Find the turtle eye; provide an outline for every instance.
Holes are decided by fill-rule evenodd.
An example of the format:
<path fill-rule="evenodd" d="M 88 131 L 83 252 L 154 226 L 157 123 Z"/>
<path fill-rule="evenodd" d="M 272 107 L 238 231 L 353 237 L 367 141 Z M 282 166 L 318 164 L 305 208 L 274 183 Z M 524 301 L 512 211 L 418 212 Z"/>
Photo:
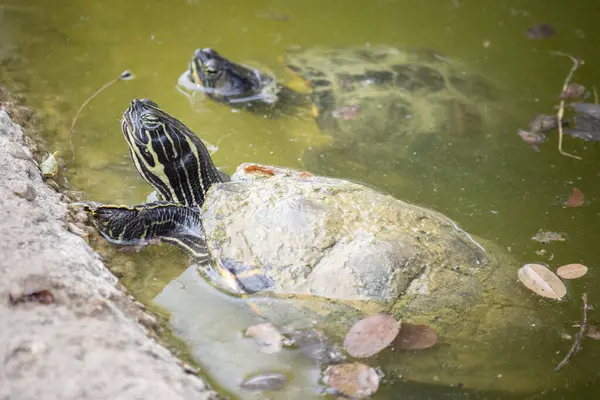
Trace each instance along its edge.
<path fill-rule="evenodd" d="M 217 75 L 218 74 L 220 70 L 218 62 L 215 60 L 209 60 L 203 65 L 203 69 L 206 75 L 213 76 Z"/>
<path fill-rule="evenodd" d="M 142 123 L 148 128 L 152 128 L 157 126 L 159 122 L 159 117 L 152 113 L 145 113 L 140 116 Z"/>

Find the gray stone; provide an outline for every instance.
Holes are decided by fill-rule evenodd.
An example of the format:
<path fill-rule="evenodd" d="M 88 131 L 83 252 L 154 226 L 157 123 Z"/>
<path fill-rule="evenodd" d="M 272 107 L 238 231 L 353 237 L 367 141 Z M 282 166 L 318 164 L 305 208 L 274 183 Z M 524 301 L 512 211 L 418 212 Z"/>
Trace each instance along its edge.
<path fill-rule="evenodd" d="M 311 175 L 300 171 L 252 164 L 241 164 L 230 182 L 212 185 L 201 211 L 204 232 L 213 261 L 225 269 L 248 272 L 248 282 L 214 278 L 216 282 L 234 291 L 256 285 L 262 290 L 246 299 L 257 305 L 261 313 L 282 330 L 319 328 L 340 339 L 357 320 L 378 311 L 390 313 L 403 322 L 426 324 L 436 330 L 442 344 L 415 357 L 403 356 L 400 371 L 421 382 L 452 385 L 460 382 L 469 387 L 482 389 L 499 388 L 497 373 L 501 370 L 502 386 L 517 390 L 535 390 L 547 384 L 546 378 L 539 380 L 526 378 L 535 361 L 531 360 L 520 369 L 514 366 L 507 370 L 508 356 L 504 350 L 505 338 L 510 337 L 513 345 L 520 339 L 533 356 L 538 349 L 529 342 L 538 332 L 536 327 L 548 322 L 546 311 L 536 309 L 536 299 L 516 283 L 516 275 L 519 265 L 507 252 L 460 229 L 455 222 L 440 213 L 405 202 L 362 185 L 343 180 Z M 286 298 L 266 304 L 258 300 L 266 294 L 279 295 Z"/>

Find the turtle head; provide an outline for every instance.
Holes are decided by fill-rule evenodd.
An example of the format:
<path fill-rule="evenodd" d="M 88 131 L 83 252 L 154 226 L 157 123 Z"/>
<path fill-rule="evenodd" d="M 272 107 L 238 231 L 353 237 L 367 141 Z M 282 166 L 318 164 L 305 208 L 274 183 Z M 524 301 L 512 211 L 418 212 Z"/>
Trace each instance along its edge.
<path fill-rule="evenodd" d="M 261 93 L 264 83 L 261 75 L 259 72 L 228 60 L 220 55 L 214 50 L 210 48 L 203 48 L 195 51 L 190 63 L 188 78 L 195 84 L 200 86 L 205 94 L 214 100 L 229 103 L 242 102 L 255 97 Z"/>
<path fill-rule="evenodd" d="M 121 123 L 122 130 L 128 144 L 132 160 L 136 168 L 142 177 L 157 190 L 164 200 L 194 207 L 201 206 L 208 190 L 213 183 L 224 181 L 224 175 L 217 170 L 205 145 L 194 133 L 181 122 L 164 111 L 154 102 L 148 99 L 133 99 L 124 114 Z"/>
<path fill-rule="evenodd" d="M 194 54 L 190 63 L 190 77 L 193 82 L 204 87 L 211 88 L 215 88 L 220 83 L 220 79 L 226 72 L 226 68 L 228 61 L 211 48 L 205 48 L 203 49 L 197 49 Z"/>

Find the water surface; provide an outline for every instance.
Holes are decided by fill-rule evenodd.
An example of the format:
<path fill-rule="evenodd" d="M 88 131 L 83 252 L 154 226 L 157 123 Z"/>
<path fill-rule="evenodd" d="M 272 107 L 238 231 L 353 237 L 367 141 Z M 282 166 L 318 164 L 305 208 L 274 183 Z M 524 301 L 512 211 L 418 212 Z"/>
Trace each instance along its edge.
<path fill-rule="evenodd" d="M 600 11 L 593 2 L 460 0 L 350 2 L 341 0 L 176 1 L 142 0 L 93 2 L 80 0 L 7 0 L 0 7 L 2 43 L 17 49 L 17 60 L 4 63 L 9 86 L 26 90 L 26 102 L 45 113 L 42 130 L 52 147 L 69 160 L 68 125 L 80 105 L 91 93 L 126 69 L 133 71 L 136 79 L 113 86 L 93 101 L 78 120 L 74 141 L 76 159 L 67 163 L 69 182 L 97 201 L 132 204 L 142 202 L 150 190 L 129 163 L 126 144 L 119 130 L 119 119 L 132 97 L 150 97 L 208 142 L 220 145 L 213 160 L 229 174 L 244 160 L 282 165 L 359 180 L 406 200 L 442 211 L 469 231 L 506 247 L 520 262 L 545 261 L 554 267 L 578 261 L 591 267 L 587 277 L 570 283 L 567 301 L 561 304 L 540 300 L 540 307 L 552 307 L 565 324 L 547 327 L 552 336 L 538 356 L 547 361 L 549 389 L 534 398 L 588 398 L 597 384 L 597 342 L 587 340 L 583 349 L 556 379 L 552 369 L 572 343 L 563 336 L 577 333 L 572 325 L 580 319 L 580 294 L 588 291 L 592 305 L 599 301 L 600 276 L 597 272 L 600 209 L 598 146 L 567 137 L 565 148 L 583 157 L 581 162 L 558 154 L 555 132 L 537 154 L 515 135 L 537 113 L 553 113 L 570 60 L 551 55 L 550 51 L 565 51 L 586 60 L 574 78 L 589 88 L 600 83 L 600 54 L 593 45 L 600 34 Z M 286 78 L 282 56 L 290 46 L 341 46 L 370 44 L 425 47 L 462 61 L 489 77 L 508 99 L 496 111 L 507 118 L 490 132 L 481 132 L 491 139 L 470 148 L 435 147 L 402 159 L 369 160 L 370 170 L 355 169 L 347 164 L 348 156 L 330 149 L 330 158 L 321 165 L 303 159 L 306 150 L 328 144 L 328 138 L 316 128 L 308 110 L 274 120 L 244 113 L 234 113 L 227 107 L 207 101 L 193 104 L 174 87 L 195 48 L 209 46 L 236 60 L 260 65 Z M 187 269 L 187 258 L 162 248 L 133 256 L 136 271 L 124 280 L 141 298 L 154 299 L 173 313 L 173 329 L 189 342 L 192 354 L 217 385 L 244 398 L 271 398 L 269 394 L 249 397 L 236 384 L 246 375 L 266 367 L 296 374 L 288 392 L 272 398 L 310 398 L 314 393 L 319 372 L 306 360 L 290 351 L 270 358 L 260 354 L 240 333 L 256 320 L 244 305 L 212 288 Z M 478 394 L 464 390 L 422 387 L 389 375 L 375 398 L 394 399 L 402 393 L 408 398 L 478 398 Z M 527 40 L 526 30 L 537 23 L 553 23 L 558 35 L 544 41 Z M 530 239 L 539 229 L 566 232 L 569 240 L 544 246 Z M 573 185 L 581 189 L 589 202 L 582 208 L 566 208 L 556 205 L 567 198 Z M 510 362 L 525 363 L 514 348 Z M 487 394 L 488 398 L 510 398 L 500 393 Z M 535 252 L 544 249 L 548 254 L 541 256 Z"/>

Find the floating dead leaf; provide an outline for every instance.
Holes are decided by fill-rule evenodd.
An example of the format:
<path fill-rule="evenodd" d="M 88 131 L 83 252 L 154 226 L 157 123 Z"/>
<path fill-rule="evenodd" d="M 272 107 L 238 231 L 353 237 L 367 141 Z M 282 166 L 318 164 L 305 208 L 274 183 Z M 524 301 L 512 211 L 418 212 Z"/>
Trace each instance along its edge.
<path fill-rule="evenodd" d="M 565 279 L 575 279 L 579 278 L 583 276 L 587 273 L 588 269 L 585 265 L 575 263 L 571 264 L 567 264 L 562 266 L 557 269 L 557 275 Z"/>
<path fill-rule="evenodd" d="M 530 239 L 546 244 L 555 241 L 565 241 L 566 239 L 565 235 L 561 233 L 548 231 L 540 231 Z"/>
<path fill-rule="evenodd" d="M 527 264 L 518 270 L 518 276 L 523 285 L 537 294 L 544 297 L 555 299 L 560 299 L 566 295 L 566 288 L 565 286 L 558 276 L 545 266 L 540 264 Z"/>
<path fill-rule="evenodd" d="M 55 157 L 57 152 L 46 155 L 44 159 L 39 166 L 42 173 L 44 177 L 51 177 L 55 176 L 58 172 L 58 163 Z"/>
<path fill-rule="evenodd" d="M 9 300 L 10 304 L 15 305 L 23 303 L 32 302 L 36 302 L 47 305 L 54 303 L 54 297 L 52 293 L 48 290 L 43 290 L 33 292 L 28 294 L 24 294 L 20 296 L 14 296 L 9 293 Z"/>
<path fill-rule="evenodd" d="M 589 326 L 588 330 L 587 331 L 587 336 L 592 339 L 596 340 L 600 340 L 600 330 L 598 327 L 594 326 Z"/>
<path fill-rule="evenodd" d="M 570 82 L 560 96 L 559 99 L 564 100 L 570 100 L 577 99 L 583 96 L 586 90 L 584 86 L 580 84 L 574 82 Z"/>
<path fill-rule="evenodd" d="M 389 345 L 398 335 L 400 324 L 390 315 L 379 313 L 361 320 L 354 324 L 347 334 L 344 341 L 344 350 L 353 357 L 360 358 L 365 358 L 375 355 Z"/>
<path fill-rule="evenodd" d="M 379 377 L 377 373 L 373 368 L 361 363 L 352 363 L 348 364 L 340 364 L 331 366 L 326 369 L 323 381 L 333 389 L 338 392 L 346 396 L 353 398 L 361 398 L 369 396 L 373 394 L 378 390 L 379 384 Z"/>
<path fill-rule="evenodd" d="M 571 194 L 565 203 L 566 207 L 579 207 L 585 204 L 585 196 L 583 192 L 579 189 L 575 187 L 572 187 L 572 192 Z"/>
<path fill-rule="evenodd" d="M 286 338 L 282 335 L 276 327 L 270 323 L 261 323 L 247 328 L 246 335 L 253 338 L 259 346 L 261 351 L 268 354 L 274 353 L 280 351 Z"/>
<path fill-rule="evenodd" d="M 527 38 L 531 40 L 537 40 L 544 39 L 552 37 L 556 34 L 555 28 L 551 25 L 546 23 L 542 23 L 532 27 L 527 30 Z"/>
<path fill-rule="evenodd" d="M 287 377 L 283 374 L 276 372 L 264 372 L 252 376 L 245 379 L 240 385 L 240 387 L 246 390 L 253 391 L 274 391 L 282 389 L 287 383 Z"/>
<path fill-rule="evenodd" d="M 414 350 L 430 348 L 436 344 L 438 340 L 437 332 L 431 328 L 424 324 L 420 325 L 403 323 L 401 327 L 398 335 L 393 342 L 393 344 L 396 348 L 404 350 Z"/>

